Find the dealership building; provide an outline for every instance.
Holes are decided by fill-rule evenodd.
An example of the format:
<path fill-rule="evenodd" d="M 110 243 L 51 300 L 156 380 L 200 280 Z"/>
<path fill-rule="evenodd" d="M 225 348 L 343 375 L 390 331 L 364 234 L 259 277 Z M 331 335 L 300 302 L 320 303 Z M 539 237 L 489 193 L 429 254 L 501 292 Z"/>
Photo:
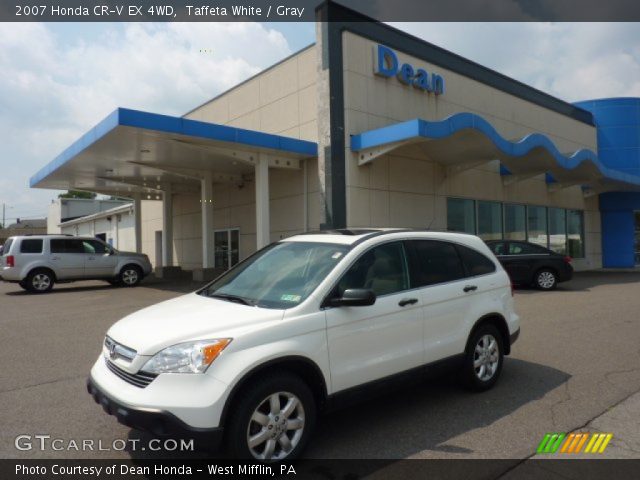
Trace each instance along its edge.
<path fill-rule="evenodd" d="M 386 25 L 368 20 L 331 3 L 319 8 L 315 43 L 179 117 L 122 109 L 116 110 L 31 178 L 31 187 L 83 190 L 132 199 L 136 250 L 146 252 L 163 274 L 179 268 L 193 271 L 194 279 L 207 279 L 273 241 L 307 230 L 365 227 L 403 227 L 470 232 L 487 239 L 524 239 L 572 256 L 575 268 L 632 267 L 640 263 L 640 98 L 587 99 L 573 105 Z"/>

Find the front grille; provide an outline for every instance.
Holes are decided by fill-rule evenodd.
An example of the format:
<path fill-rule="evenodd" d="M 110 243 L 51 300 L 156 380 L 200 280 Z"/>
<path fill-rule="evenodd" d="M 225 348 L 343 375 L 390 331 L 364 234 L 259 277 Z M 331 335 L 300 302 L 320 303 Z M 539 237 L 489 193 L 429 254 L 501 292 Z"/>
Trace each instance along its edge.
<path fill-rule="evenodd" d="M 132 374 L 122 369 L 110 361 L 105 360 L 108 369 L 117 376 L 128 383 L 135 386 L 140 388 L 144 388 L 150 384 L 157 376 L 157 374 L 148 373 L 140 371 L 136 374 Z"/>
<path fill-rule="evenodd" d="M 131 362 L 135 357 L 137 353 L 136 350 L 132 349 L 121 344 L 115 341 L 108 336 L 106 336 L 104 341 L 104 345 L 111 359 L 114 360 L 119 357 L 124 359 L 128 362 Z"/>

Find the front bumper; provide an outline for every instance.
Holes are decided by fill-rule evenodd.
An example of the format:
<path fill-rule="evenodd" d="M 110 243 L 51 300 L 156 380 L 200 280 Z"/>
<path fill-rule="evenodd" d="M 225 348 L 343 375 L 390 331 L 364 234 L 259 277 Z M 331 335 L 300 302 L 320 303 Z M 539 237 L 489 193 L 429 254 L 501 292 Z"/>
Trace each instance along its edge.
<path fill-rule="evenodd" d="M 160 409 L 140 408 L 131 407 L 110 397 L 97 386 L 90 376 L 87 381 L 87 390 L 96 403 L 100 404 L 107 414 L 115 416 L 118 422 L 131 428 L 148 432 L 156 436 L 168 436 L 192 439 L 200 445 L 205 445 L 210 448 L 219 448 L 223 434 L 222 427 L 210 428 L 199 428 L 190 426 L 171 413 Z"/>

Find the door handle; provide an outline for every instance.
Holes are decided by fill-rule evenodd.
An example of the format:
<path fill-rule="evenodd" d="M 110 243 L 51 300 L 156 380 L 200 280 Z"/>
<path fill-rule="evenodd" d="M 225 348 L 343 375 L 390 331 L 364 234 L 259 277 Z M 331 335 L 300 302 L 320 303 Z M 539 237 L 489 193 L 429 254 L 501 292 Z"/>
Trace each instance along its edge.
<path fill-rule="evenodd" d="M 468 292 L 477 290 L 478 287 L 475 285 L 466 285 L 463 289 L 463 290 L 466 294 Z"/>
<path fill-rule="evenodd" d="M 50 260 L 60 260 L 60 257 L 56 256 L 54 256 L 50 258 L 52 259 Z"/>
<path fill-rule="evenodd" d="M 95 258 L 96 257 L 90 256 L 86 259 L 89 260 L 95 260 Z"/>
<path fill-rule="evenodd" d="M 418 299 L 414 298 L 411 298 L 407 299 L 403 299 L 397 304 L 402 307 L 403 307 L 407 305 L 412 305 L 418 302 Z"/>

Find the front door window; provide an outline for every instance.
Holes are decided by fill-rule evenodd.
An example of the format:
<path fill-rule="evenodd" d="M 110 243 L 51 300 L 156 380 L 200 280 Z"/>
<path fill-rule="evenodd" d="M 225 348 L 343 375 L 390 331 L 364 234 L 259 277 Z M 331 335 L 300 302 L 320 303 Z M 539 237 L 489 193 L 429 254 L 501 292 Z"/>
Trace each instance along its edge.
<path fill-rule="evenodd" d="M 219 230 L 214 232 L 215 265 L 215 268 L 227 270 L 239 262 L 239 229 L 229 229 L 227 230 Z"/>

